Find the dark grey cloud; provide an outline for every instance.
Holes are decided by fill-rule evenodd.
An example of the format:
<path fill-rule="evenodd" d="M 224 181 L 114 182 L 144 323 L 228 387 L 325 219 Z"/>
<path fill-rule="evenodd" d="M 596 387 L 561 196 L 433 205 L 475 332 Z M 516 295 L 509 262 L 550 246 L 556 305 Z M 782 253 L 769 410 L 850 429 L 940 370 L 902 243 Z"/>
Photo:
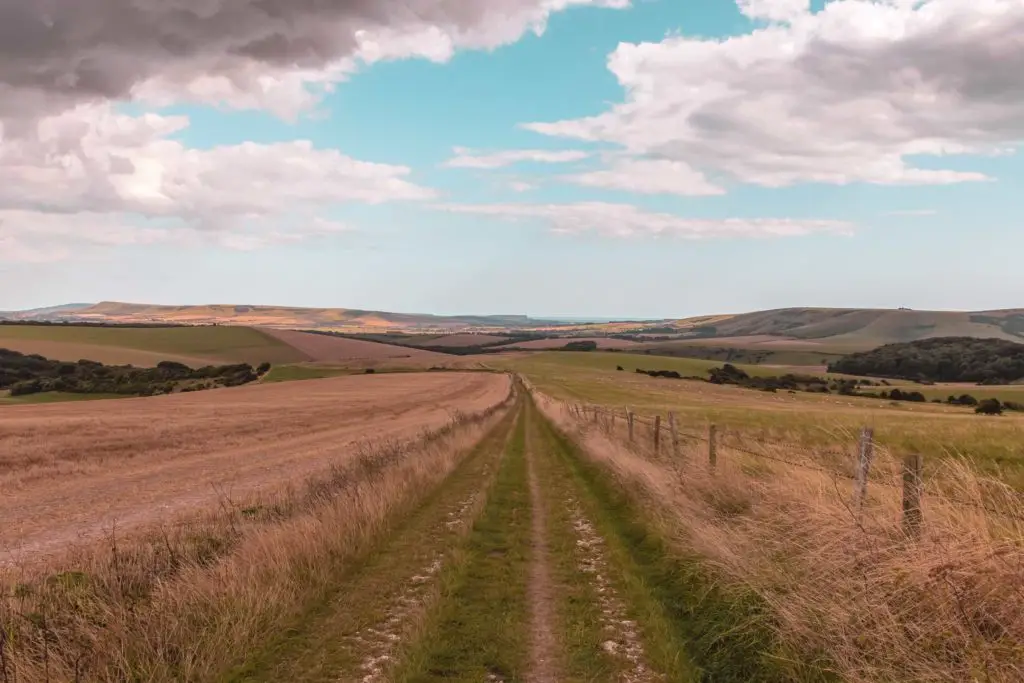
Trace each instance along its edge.
<path fill-rule="evenodd" d="M 355 53 L 360 30 L 402 31 L 434 27 L 474 45 L 501 43 L 544 21 L 549 13 L 574 4 L 626 5 L 628 0 L 345 0 L 0 0 L 0 108 L 30 110 L 58 107 L 73 102 L 127 97 L 138 83 L 167 74 L 180 81 L 192 76 L 230 76 L 255 65 L 272 69 L 317 69 Z"/>

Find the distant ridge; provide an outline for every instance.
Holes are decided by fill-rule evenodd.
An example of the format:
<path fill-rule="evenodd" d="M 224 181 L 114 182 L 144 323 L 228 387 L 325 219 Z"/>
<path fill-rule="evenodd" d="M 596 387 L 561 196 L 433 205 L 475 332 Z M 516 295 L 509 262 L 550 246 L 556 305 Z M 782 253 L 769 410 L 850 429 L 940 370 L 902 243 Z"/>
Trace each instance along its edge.
<path fill-rule="evenodd" d="M 367 331 L 407 330 L 422 331 L 474 329 L 515 329 L 551 323 L 521 315 L 482 315 L 442 316 L 427 314 L 411 314 L 355 309 L 223 304 L 170 306 L 106 301 L 94 304 L 78 304 L 42 309 L 29 318 L 26 311 L 9 314 L 8 319 L 24 320 L 29 319 L 72 322 L 129 323 L 172 323 L 192 325 L 218 324 L 286 328 Z"/>
<path fill-rule="evenodd" d="M 61 305 L 9 312 L 0 311 L 0 319 L 13 320 L 47 320 L 90 307 L 94 305 L 89 303 L 72 303 Z"/>
<path fill-rule="evenodd" d="M 13 320 L 143 324 L 230 325 L 288 329 L 332 330 L 348 333 L 402 333 L 420 334 L 472 332 L 539 332 L 552 336 L 585 335 L 594 336 L 629 335 L 639 341 L 658 341 L 676 344 L 706 344 L 765 349 L 774 347 L 811 348 L 827 345 L 838 352 L 870 349 L 884 344 L 940 337 L 994 338 L 1024 343 L 1024 308 L 970 312 L 899 309 L 790 308 L 735 314 L 706 315 L 681 319 L 592 322 L 531 318 L 525 315 L 472 315 L 448 316 L 351 309 L 226 304 L 174 306 L 108 302 L 93 304 L 70 304 L 0 315 Z"/>

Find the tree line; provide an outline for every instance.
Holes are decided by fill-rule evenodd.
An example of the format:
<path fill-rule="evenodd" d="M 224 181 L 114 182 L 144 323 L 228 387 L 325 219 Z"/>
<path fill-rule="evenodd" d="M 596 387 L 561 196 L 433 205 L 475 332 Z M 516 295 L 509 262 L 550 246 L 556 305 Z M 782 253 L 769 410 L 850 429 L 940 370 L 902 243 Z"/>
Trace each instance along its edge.
<path fill-rule="evenodd" d="M 941 337 L 905 343 L 888 344 L 871 351 L 851 354 L 829 365 L 829 372 L 909 380 L 917 382 L 970 382 L 986 385 L 1008 384 L 1024 379 L 1024 344 L 996 339 L 984 339 L 961 337 Z"/>
<path fill-rule="evenodd" d="M 132 366 L 111 366 L 88 360 L 68 362 L 49 359 L 39 355 L 27 355 L 0 347 L 0 390 L 9 390 L 11 397 L 47 392 L 90 393 L 147 396 L 243 385 L 258 379 L 271 369 L 268 362 L 254 368 L 248 364 L 232 364 L 194 369 L 174 361 L 164 361 L 152 368 L 139 368 Z"/>

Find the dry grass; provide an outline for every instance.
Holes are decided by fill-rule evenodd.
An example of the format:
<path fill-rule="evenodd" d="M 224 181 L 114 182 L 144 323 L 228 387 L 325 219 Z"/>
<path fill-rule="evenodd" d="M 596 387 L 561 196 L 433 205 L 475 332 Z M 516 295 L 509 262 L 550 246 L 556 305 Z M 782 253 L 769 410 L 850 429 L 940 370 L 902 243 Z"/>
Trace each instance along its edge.
<path fill-rule="evenodd" d="M 644 427 L 638 427 L 638 446 L 628 444 L 622 422 L 611 430 L 578 420 L 559 402 L 538 396 L 539 406 L 566 431 L 576 435 L 590 457 L 616 475 L 638 497 L 679 549 L 695 553 L 738 593 L 753 591 L 768 608 L 772 629 L 799 663 L 826 659 L 828 668 L 845 681 L 975 681 L 1008 682 L 1024 680 L 1024 499 L 1006 485 L 978 474 L 969 462 L 951 457 L 928 473 L 923 502 L 924 528 L 919 541 L 907 535 L 902 527 L 898 460 L 884 448 L 877 454 L 863 515 L 856 515 L 852 501 L 852 481 L 825 471 L 843 463 L 829 462 L 813 452 L 780 448 L 735 438 L 720 445 L 716 471 L 709 470 L 705 443 L 686 440 L 677 458 L 669 447 L 655 455 Z"/>
<path fill-rule="evenodd" d="M 327 472 L 270 493 L 233 500 L 222 496 L 220 509 L 127 538 L 109 534 L 105 544 L 89 544 L 58 561 L 6 570 L 2 575 L 0 680 L 33 683 L 37 681 L 199 681 L 216 679 L 251 651 L 286 627 L 325 587 L 340 565 L 358 560 L 385 530 L 447 477 L 468 451 L 503 416 L 510 400 L 474 416 L 458 415 L 446 426 L 412 442 L 395 442 L 358 449 Z"/>
<path fill-rule="evenodd" d="M 504 359 L 503 364 L 527 375 L 544 393 L 559 399 L 612 406 L 622 411 L 626 405 L 641 413 L 652 414 L 674 411 L 689 423 L 713 422 L 723 427 L 743 432 L 750 441 L 792 441 L 808 449 L 850 448 L 853 434 L 866 424 L 875 428 L 876 440 L 900 456 L 909 453 L 922 453 L 930 465 L 950 455 L 968 457 L 987 474 L 998 476 L 1024 490 L 1024 414 L 1010 412 L 1001 417 L 982 417 L 967 408 L 804 393 L 767 393 L 731 386 L 656 378 L 635 374 L 628 354 L 549 353 L 527 358 Z M 675 368 L 651 356 L 639 364 L 646 368 Z M 777 375 L 778 369 L 761 367 L 760 371 Z M 614 371 L 616 362 L 625 366 L 625 372 Z M 680 366 L 683 374 L 698 374 Z"/>

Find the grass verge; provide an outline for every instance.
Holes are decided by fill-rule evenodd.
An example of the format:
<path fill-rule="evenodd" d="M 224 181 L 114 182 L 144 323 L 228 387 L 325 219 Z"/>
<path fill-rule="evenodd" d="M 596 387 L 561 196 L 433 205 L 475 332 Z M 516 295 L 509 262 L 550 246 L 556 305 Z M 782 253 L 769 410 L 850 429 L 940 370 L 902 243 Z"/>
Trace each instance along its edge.
<path fill-rule="evenodd" d="M 579 459 L 598 486 L 605 486 L 609 510 L 621 509 L 623 535 L 665 603 L 679 614 L 674 620 L 687 634 L 690 654 L 709 680 L 876 681 L 1024 681 L 1024 613 L 1019 609 L 1024 563 L 1024 502 L 1014 490 L 980 475 L 963 463 L 951 463 L 926 482 L 921 526 L 902 527 L 901 482 L 886 481 L 900 466 L 880 448 L 872 465 L 882 476 L 872 479 L 858 515 L 851 507 L 849 481 L 826 470 L 804 467 L 792 454 L 765 447 L 755 452 L 720 443 L 716 467 L 709 468 L 706 449 L 686 447 L 676 455 L 658 454 L 645 438 L 629 444 L 623 431 L 579 421 L 563 406 L 539 394 L 536 399 L 548 418 L 582 444 Z"/>
<path fill-rule="evenodd" d="M 121 394 L 86 394 L 59 392 L 45 392 L 14 397 L 9 396 L 7 391 L 0 394 L 0 405 L 30 405 L 101 400 L 130 398 L 132 396 Z"/>
<path fill-rule="evenodd" d="M 408 662 L 395 676 L 395 680 L 410 683 L 441 680 L 474 683 L 492 680 L 508 683 L 525 680 L 529 645 L 527 591 L 530 551 L 531 511 L 524 454 L 525 424 L 520 418 L 482 515 L 472 529 L 464 555 L 443 576 L 443 605 L 438 615 L 426 626 L 422 639 L 410 655 Z"/>
<path fill-rule="evenodd" d="M 769 612 L 754 592 L 727 588 L 700 558 L 677 551 L 667 540 L 667 530 L 652 509 L 641 506 L 628 485 L 588 459 L 572 440 L 544 418 L 540 427 L 552 453 L 557 453 L 574 480 L 588 515 L 605 538 L 614 564 L 622 571 L 624 593 L 634 607 L 648 646 L 652 667 L 665 672 L 668 680 L 729 682 L 824 681 L 833 680 L 812 663 L 800 664 L 792 661 L 774 635 Z"/>
<path fill-rule="evenodd" d="M 290 364 L 273 366 L 263 379 L 263 383 L 270 383 L 330 378 L 345 375 L 356 374 L 357 370 L 337 367 L 310 365 Z"/>

